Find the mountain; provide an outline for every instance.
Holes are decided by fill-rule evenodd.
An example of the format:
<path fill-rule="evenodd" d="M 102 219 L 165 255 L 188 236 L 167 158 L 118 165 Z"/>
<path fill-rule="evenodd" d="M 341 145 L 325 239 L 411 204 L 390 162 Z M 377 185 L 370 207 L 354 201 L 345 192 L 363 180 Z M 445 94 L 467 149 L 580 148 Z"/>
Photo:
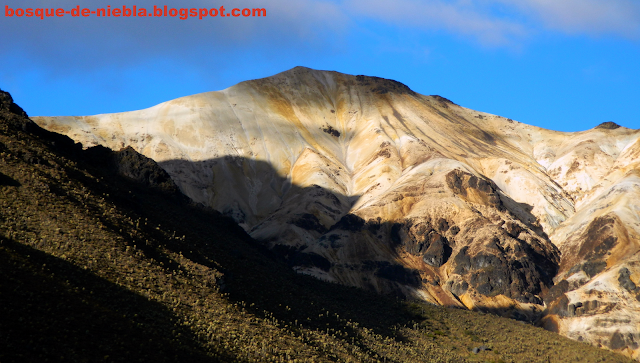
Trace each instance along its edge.
<path fill-rule="evenodd" d="M 34 121 L 49 130 L 64 134 L 86 146 L 101 145 L 114 150 L 128 147 L 156 161 L 189 199 L 230 216 L 255 239 L 286 260 L 293 270 L 322 280 L 399 296 L 416 298 L 439 305 L 483 311 L 541 324 L 550 331 L 640 358 L 640 253 L 640 181 L 639 176 L 640 132 L 608 123 L 584 132 L 566 133 L 542 129 L 497 116 L 464 108 L 440 96 L 424 96 L 395 81 L 298 67 L 271 77 L 244 82 L 227 89 L 180 98 L 140 111 L 80 117 L 37 117 Z"/>
<path fill-rule="evenodd" d="M 115 152 L 100 146 L 85 149 L 67 137 L 39 128 L 11 98 L 8 93 L 0 91 L 0 343 L 0 362 L 89 362 L 102 361 L 215 362 L 294 361 L 317 362 L 475 362 L 479 361 L 540 362 L 623 362 L 631 360 L 514 320 L 458 309 L 444 308 L 415 301 L 400 301 L 367 291 L 325 282 L 292 271 L 281 258 L 247 235 L 232 219 L 192 202 L 179 192 L 167 174 L 153 161 L 128 148 Z"/>

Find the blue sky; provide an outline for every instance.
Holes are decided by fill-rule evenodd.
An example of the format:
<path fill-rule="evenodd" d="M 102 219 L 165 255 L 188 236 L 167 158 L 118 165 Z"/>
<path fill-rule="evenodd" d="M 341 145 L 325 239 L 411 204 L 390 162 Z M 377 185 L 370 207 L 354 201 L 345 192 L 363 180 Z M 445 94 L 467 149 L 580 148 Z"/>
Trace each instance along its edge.
<path fill-rule="evenodd" d="M 630 128 L 640 128 L 640 0 L 349 0 L 337 1 L 301 0 L 221 0 L 140 0 L 128 2 L 61 0 L 5 0 L 0 11 L 0 88 L 10 93 L 29 115 L 85 115 L 141 109 L 178 97 L 226 88 L 244 80 L 266 77 L 299 65 L 313 68 L 396 79 L 421 94 L 438 94 L 466 107 L 503 116 L 545 128 L 564 131 L 586 130 L 606 121 L 612 121 Z M 182 8 L 266 8 L 267 16 L 263 18 L 213 18 L 180 20 L 176 18 L 31 18 L 5 17 L 5 8 L 52 7 L 70 9 L 78 5 L 90 8 L 132 6 L 151 8 L 155 5 Z"/>

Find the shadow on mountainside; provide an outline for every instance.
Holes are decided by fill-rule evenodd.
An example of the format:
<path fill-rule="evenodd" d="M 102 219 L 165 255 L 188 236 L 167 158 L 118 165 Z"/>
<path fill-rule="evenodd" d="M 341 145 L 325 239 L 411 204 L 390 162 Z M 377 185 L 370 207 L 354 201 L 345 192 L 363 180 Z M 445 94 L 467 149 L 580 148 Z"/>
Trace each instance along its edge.
<path fill-rule="evenodd" d="M 259 316 L 278 319 L 288 326 L 299 324 L 322 330 L 340 328 L 351 331 L 346 325 L 349 320 L 389 336 L 399 336 L 391 327 L 408 324 L 414 315 L 404 310 L 401 302 L 358 289 L 328 283 L 294 273 L 278 256 L 255 241 L 231 219 L 213 210 L 193 204 L 177 190 L 164 171 L 149 159 L 126 149 L 118 152 L 99 147 L 83 150 L 81 145 L 64 136 L 44 130 L 21 115 L 9 113 L 0 115 L 8 128 L 4 129 L 12 144 L 6 147 L 0 145 L 13 169 L 2 169 L 13 182 L 1 187 L 10 205 L 16 205 L 16 212 L 24 214 L 24 224 L 16 229 L 37 237 L 17 242 L 26 249 L 55 248 L 52 244 L 73 245 L 79 261 L 93 255 L 104 257 L 113 248 L 121 252 L 134 251 L 142 255 L 145 261 L 160 266 L 170 275 L 191 276 L 205 270 L 200 278 L 228 294 L 227 298 Z M 58 232 L 45 230 L 42 222 L 26 228 L 33 221 L 51 219 L 50 212 L 55 213 L 56 225 L 69 223 L 69 228 L 56 228 Z M 102 231 L 109 231 L 114 245 L 97 245 L 91 240 Z M 53 300 L 73 299 L 62 290 Z M 44 237 L 44 232 L 54 232 L 56 242 Z M 207 276 L 207 271 L 220 271 L 223 276 Z M 119 301 L 124 300 L 109 291 L 104 293 Z M 93 277 L 95 281 L 86 284 L 102 284 L 99 277 Z M 55 271 L 55 281 L 64 274 Z M 148 301 L 150 311 L 157 305 Z M 23 253 L 35 256 L 37 251 Z M 94 217 L 96 222 L 87 224 Z M 79 229 L 72 225 L 79 222 Z M 8 225 L 11 231 L 17 227 Z"/>
<path fill-rule="evenodd" d="M 20 183 L 12 178 L 2 173 L 0 173 L 0 186 L 11 186 L 16 187 L 20 186 Z"/>
<path fill-rule="evenodd" d="M 339 326 L 346 330 L 345 321 L 353 321 L 387 336 L 398 336 L 391 330 L 391 326 L 408 324 L 415 315 L 406 312 L 401 302 L 371 292 L 321 281 L 311 277 L 295 273 L 287 264 L 287 258 L 270 250 L 249 236 L 234 220 L 206 207 L 191 204 L 181 196 L 155 192 L 146 190 L 136 183 L 130 183 L 126 190 L 111 191 L 108 200 L 135 215 L 147 217 L 152 223 L 148 223 L 146 233 L 158 235 L 158 240 L 164 239 L 160 232 L 153 230 L 156 224 L 182 237 L 166 243 L 163 247 L 203 266 L 220 270 L 224 276 L 216 283 L 229 298 L 261 317 L 273 317 L 291 326 L 295 326 L 297 322 L 309 328 L 324 329 Z M 122 237 L 144 250 L 145 242 L 123 232 Z M 170 269 L 181 268 L 175 264 L 149 253 L 149 257 L 163 261 L 165 267 Z M 339 314 L 339 318 L 328 313 Z"/>
<path fill-rule="evenodd" d="M 191 349 L 194 338 L 189 330 L 181 325 L 175 315 L 164 306 L 110 282 L 64 260 L 0 236 L 0 331 L 0 337 L 3 347 L 0 351 L 0 360 L 4 362 L 68 361 L 85 362 L 111 361 L 115 362 L 154 361 L 160 362 L 177 361 L 210 362 L 210 358 L 201 352 Z"/>
<path fill-rule="evenodd" d="M 292 183 L 289 178 L 283 177 L 269 162 L 237 156 L 225 156 L 217 158 L 198 161 L 178 160 L 168 160 L 158 163 L 162 168 L 171 172 L 173 177 L 182 188 L 183 193 L 193 199 L 218 208 L 221 213 L 232 218 L 238 223 L 253 227 L 278 213 L 288 213 L 305 210 L 311 204 L 317 205 L 324 216 L 336 221 L 348 212 L 360 196 L 348 196 L 333 192 L 317 185 L 302 187 Z M 348 172 L 340 166 L 314 171 L 330 180 Z M 212 184 L 218 190 L 226 191 L 215 196 L 211 191 Z"/>
<path fill-rule="evenodd" d="M 462 229 L 443 217 L 436 220 L 410 219 L 395 221 L 365 220 L 349 212 L 354 198 L 314 185 L 307 187 L 292 185 L 289 179 L 281 177 L 269 163 L 248 158 L 229 156 L 201 161 L 172 160 L 159 163 L 169 170 L 189 170 L 199 175 L 209 175 L 209 182 L 241 200 L 224 199 L 232 205 L 221 207 L 223 213 L 239 223 L 246 223 L 261 198 L 278 200 L 266 211 L 262 210 L 263 220 L 253 221 L 251 234 L 262 238 L 251 243 L 290 267 L 313 269 L 350 276 L 345 285 L 366 287 L 370 290 L 393 297 L 404 298 L 410 289 L 418 288 L 425 284 L 437 285 L 457 295 L 463 295 L 470 285 L 486 296 L 504 295 L 524 303 L 542 304 L 541 296 L 553 285 L 553 278 L 557 271 L 556 251 L 530 212 L 532 207 L 514 201 L 499 190 L 495 183 L 458 170 L 453 171 L 446 176 L 453 193 L 464 200 L 471 196 L 484 195 L 489 206 L 498 210 L 507 210 L 526 227 L 512 222 L 496 226 L 493 233 L 486 233 L 476 239 L 476 232 L 493 222 L 479 220 Z M 403 250 L 426 262 L 425 269 L 438 268 L 450 259 L 454 260 L 455 273 L 468 276 L 468 280 L 447 287 L 436 275 L 425 279 L 421 271 L 398 264 Z M 521 320 L 535 321 L 541 316 L 538 312 L 511 306 L 503 309 L 491 308 L 492 313 Z M 351 257 L 349 261 L 329 260 L 314 248 L 319 246 L 329 254 L 347 250 Z M 527 227 L 546 242 L 550 251 L 536 242 L 518 238 Z M 315 242 L 291 246 L 291 240 L 310 240 Z M 247 178 L 261 189 L 249 190 Z M 320 221 L 318 211 L 324 221 L 333 220 L 333 224 L 328 226 Z M 444 304 L 463 306 L 457 299 Z M 371 238 L 377 239 L 383 246 L 368 243 Z M 465 246 L 472 247 L 474 254 L 469 256 Z M 515 241 L 516 245 L 506 245 L 506 240 Z M 271 231 L 267 236 L 262 232 L 261 228 Z M 380 256 L 380 249 L 389 252 Z M 232 176 L 230 180 L 218 175 Z M 203 181 L 202 188 L 210 187 Z M 373 284 L 368 278 L 376 278 Z"/>
<path fill-rule="evenodd" d="M 117 191 L 111 190 L 108 199 L 122 208 L 149 218 L 148 233 L 154 233 L 155 224 L 185 237 L 168 242 L 163 246 L 196 263 L 220 270 L 224 275 L 218 283 L 227 298 L 260 317 L 277 319 L 283 325 L 297 331 L 296 327 L 346 333 L 355 344 L 364 347 L 367 341 L 352 327 L 351 322 L 399 342 L 405 342 L 411 339 L 400 327 L 422 327 L 434 331 L 444 339 L 453 339 L 457 333 L 447 325 L 447 320 L 459 313 L 446 309 L 419 304 L 409 306 L 395 295 L 385 296 L 361 289 L 326 282 L 293 272 L 291 265 L 304 265 L 322 268 L 326 262 L 321 256 L 299 250 L 284 248 L 274 251 L 249 236 L 234 220 L 206 207 L 190 204 L 183 197 L 150 190 L 139 184 L 130 181 Z M 397 237 L 388 239 L 392 249 L 401 246 L 401 224 L 387 223 L 368 223 L 354 215 L 346 214 L 330 230 L 367 230 L 386 229 Z M 364 264 L 374 269 L 376 275 L 391 282 L 416 286 L 420 282 L 416 276 L 415 271 L 393 263 L 365 260 Z M 290 189 L 301 193 L 319 193 L 319 187 L 302 188 L 293 185 Z M 105 182 L 116 177 L 104 174 L 102 183 L 94 185 L 97 193 L 104 193 Z M 513 309 L 508 312 L 496 310 L 491 312 L 503 316 L 512 316 Z M 123 234 L 133 244 L 144 244 L 128 235 Z M 319 228 L 313 222 L 307 228 Z M 526 316 L 528 312 L 523 310 L 518 316 Z M 295 218 L 292 223 L 300 223 Z"/>
<path fill-rule="evenodd" d="M 2 320 L 0 352 L 3 361 L 148 361 L 234 361 L 287 359 L 291 357 L 336 356 L 335 341 L 341 342 L 344 356 L 356 356 L 350 349 L 371 349 L 371 333 L 361 336 L 362 329 L 373 329 L 399 339 L 403 336 L 392 327 L 405 325 L 415 316 L 405 310 L 401 302 L 381 297 L 373 293 L 327 283 L 297 274 L 251 238 L 232 220 L 215 211 L 195 205 L 168 184 L 165 172 L 144 156 L 100 149 L 84 150 L 70 139 L 41 129 L 23 116 L 4 111 L 0 108 L 0 162 L 3 174 L 15 182 L 0 184 L 0 237 Z M 350 338 L 334 336 L 339 332 L 351 333 Z"/>

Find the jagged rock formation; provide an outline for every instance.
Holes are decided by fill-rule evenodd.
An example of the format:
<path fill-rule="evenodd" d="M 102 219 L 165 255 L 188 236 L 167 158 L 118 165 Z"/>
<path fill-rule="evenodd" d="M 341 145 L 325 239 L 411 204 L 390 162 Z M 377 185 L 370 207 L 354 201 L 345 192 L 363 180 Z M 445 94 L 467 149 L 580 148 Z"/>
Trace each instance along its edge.
<path fill-rule="evenodd" d="M 79 117 L 34 118 L 38 124 L 88 145 L 101 145 L 117 150 L 128 146 L 160 163 L 184 194 L 233 218 L 255 238 L 282 254 L 296 271 L 343 284 L 410 296 L 446 306 L 464 306 L 527 320 L 541 319 L 548 329 L 638 358 L 640 354 L 639 315 L 640 253 L 640 132 L 608 123 L 584 132 L 564 133 L 537 128 L 505 118 L 463 108 L 440 96 L 421 96 L 398 82 L 372 77 L 346 75 L 298 67 L 272 77 L 240 83 L 228 89 L 176 99 L 145 110 L 114 114 Z"/>

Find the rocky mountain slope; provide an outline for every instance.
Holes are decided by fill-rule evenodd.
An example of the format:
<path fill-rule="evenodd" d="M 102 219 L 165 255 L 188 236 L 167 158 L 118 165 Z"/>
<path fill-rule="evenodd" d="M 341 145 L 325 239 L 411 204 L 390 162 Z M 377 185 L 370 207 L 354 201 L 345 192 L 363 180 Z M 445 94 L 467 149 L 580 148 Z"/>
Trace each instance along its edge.
<path fill-rule="evenodd" d="M 246 234 L 235 222 L 209 209 L 193 206 L 155 162 L 129 149 L 116 153 L 101 147 L 85 149 L 65 136 L 46 131 L 31 122 L 6 92 L 0 93 L 0 362 L 120 362 L 143 361 L 174 362 L 451 362 L 580 360 L 585 362 L 616 361 L 624 358 L 515 321 L 465 311 L 397 301 L 359 289 L 349 288 L 297 274 Z"/>
<path fill-rule="evenodd" d="M 141 361 L 174 362 L 476 362 L 494 361 L 499 362 L 631 362 L 622 356 L 564 338 L 539 328 L 500 317 L 419 303 L 399 301 L 367 291 L 325 282 L 293 272 L 281 259 L 248 236 L 236 223 L 212 210 L 195 205 L 177 191 L 175 185 L 156 163 L 128 148 L 116 153 L 100 146 L 86 149 L 64 136 L 41 129 L 28 119 L 7 93 L 0 91 L 0 362 L 122 362 Z"/>
<path fill-rule="evenodd" d="M 297 68 L 271 77 L 244 82 L 225 90 L 180 98 L 140 111 L 81 117 L 41 117 L 33 119 L 44 128 L 64 134 L 87 146 L 100 145 L 117 150 L 128 146 L 161 164 L 185 195 L 234 219 L 253 237 L 286 258 L 292 269 L 327 281 L 370 289 L 382 293 L 416 297 L 435 304 L 481 310 L 539 323 L 561 334 L 640 358 L 640 339 L 640 219 L 640 132 L 609 123 L 584 132 L 564 133 L 537 128 L 505 118 L 463 108 L 440 96 L 423 96 L 392 80 Z"/>

